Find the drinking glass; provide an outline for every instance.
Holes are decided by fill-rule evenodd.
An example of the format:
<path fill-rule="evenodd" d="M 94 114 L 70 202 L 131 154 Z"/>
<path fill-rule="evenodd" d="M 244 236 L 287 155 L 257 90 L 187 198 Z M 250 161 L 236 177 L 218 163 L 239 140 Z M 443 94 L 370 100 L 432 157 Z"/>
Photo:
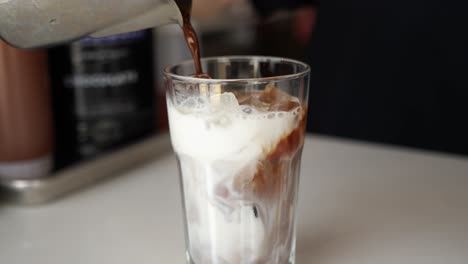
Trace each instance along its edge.
<path fill-rule="evenodd" d="M 165 80 L 171 141 L 178 160 L 183 205 L 187 263 L 192 264 L 283 264 L 295 262 L 295 211 L 297 200 L 301 157 L 305 133 L 310 69 L 303 62 L 282 58 L 253 56 L 210 57 L 202 60 L 203 69 L 211 78 L 193 78 L 194 67 L 193 62 L 189 61 L 165 69 Z"/>

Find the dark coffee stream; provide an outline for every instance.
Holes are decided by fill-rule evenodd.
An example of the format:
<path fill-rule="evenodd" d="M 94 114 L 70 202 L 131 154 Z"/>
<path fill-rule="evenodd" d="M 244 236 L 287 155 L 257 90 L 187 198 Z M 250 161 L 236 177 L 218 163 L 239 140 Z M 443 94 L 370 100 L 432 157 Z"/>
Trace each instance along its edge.
<path fill-rule="evenodd" d="M 181 12 L 183 20 L 183 23 L 182 27 L 184 34 L 186 42 L 191 53 L 194 61 L 195 69 L 195 77 L 204 78 L 209 78 L 209 76 L 203 72 L 200 59 L 200 49 L 198 37 L 191 23 L 191 18 L 192 0 L 175 0 Z"/>

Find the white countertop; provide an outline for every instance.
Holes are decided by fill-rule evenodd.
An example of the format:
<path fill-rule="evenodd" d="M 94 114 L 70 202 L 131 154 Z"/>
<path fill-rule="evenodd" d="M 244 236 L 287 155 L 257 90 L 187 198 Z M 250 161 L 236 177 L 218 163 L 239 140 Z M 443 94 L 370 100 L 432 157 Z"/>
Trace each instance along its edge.
<path fill-rule="evenodd" d="M 304 150 L 298 214 L 297 263 L 329 264 L 444 263 L 468 264 L 468 159 L 454 156 L 339 140 L 315 136 L 308 138 Z M 50 204 L 37 207 L 19 207 L 8 205 L 0 205 L 0 264 L 73 264 L 184 263 L 184 244 L 178 179 L 175 158 L 169 153 L 159 159 L 126 173 L 122 176 Z"/>

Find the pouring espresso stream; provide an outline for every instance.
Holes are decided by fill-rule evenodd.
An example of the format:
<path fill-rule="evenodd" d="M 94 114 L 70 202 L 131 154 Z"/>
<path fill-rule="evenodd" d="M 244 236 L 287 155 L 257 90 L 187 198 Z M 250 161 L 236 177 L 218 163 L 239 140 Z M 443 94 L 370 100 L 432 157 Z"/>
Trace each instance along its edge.
<path fill-rule="evenodd" d="M 209 76 L 203 72 L 200 59 L 200 49 L 199 40 L 197 34 L 192 25 L 191 21 L 191 17 L 192 1 L 190 0 L 175 0 L 178 6 L 182 16 L 182 27 L 184 34 L 185 39 L 194 61 L 195 69 L 195 77 L 204 78 L 209 78 Z"/>

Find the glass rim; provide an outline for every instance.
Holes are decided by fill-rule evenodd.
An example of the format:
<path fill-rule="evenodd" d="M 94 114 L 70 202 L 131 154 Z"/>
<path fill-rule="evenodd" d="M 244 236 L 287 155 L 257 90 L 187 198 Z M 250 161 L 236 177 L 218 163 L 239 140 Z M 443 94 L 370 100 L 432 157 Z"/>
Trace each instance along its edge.
<path fill-rule="evenodd" d="M 243 83 L 266 82 L 287 80 L 299 78 L 303 77 L 308 74 L 309 74 L 311 70 L 309 65 L 305 63 L 298 60 L 291 59 L 283 57 L 268 56 L 246 55 L 237 55 L 233 56 L 219 56 L 205 57 L 201 59 L 202 63 L 206 61 L 219 61 L 226 60 L 224 61 L 235 60 L 244 60 L 271 61 L 284 62 L 299 65 L 304 68 L 296 73 L 287 74 L 269 77 L 247 78 L 231 79 L 210 79 L 198 78 L 190 76 L 178 75 L 173 72 L 174 68 L 181 66 L 190 65 L 194 65 L 193 59 L 189 59 L 177 64 L 165 67 L 163 71 L 164 75 L 173 79 L 190 83 Z"/>

